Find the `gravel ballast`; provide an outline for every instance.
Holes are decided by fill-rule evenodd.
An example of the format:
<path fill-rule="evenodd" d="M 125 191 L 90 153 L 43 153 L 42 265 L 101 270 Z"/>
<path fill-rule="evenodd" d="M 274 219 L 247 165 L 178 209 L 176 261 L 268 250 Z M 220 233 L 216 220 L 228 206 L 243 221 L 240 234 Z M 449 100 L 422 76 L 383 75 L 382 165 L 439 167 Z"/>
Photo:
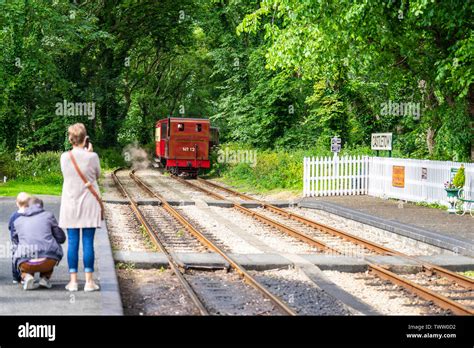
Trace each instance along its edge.
<path fill-rule="evenodd" d="M 301 254 L 318 253 L 318 249 L 315 248 L 273 228 L 269 227 L 242 213 L 236 211 L 230 208 L 212 207 L 207 207 L 208 211 L 216 215 L 221 215 L 230 220 L 244 230 L 249 233 L 260 242 L 264 244 L 276 252 L 285 253 Z M 215 220 L 203 219 L 203 215 L 199 207 L 195 206 L 180 207 L 181 211 L 204 227 L 207 233 L 224 242 L 232 253 L 262 253 L 258 246 L 252 245 L 236 234 L 231 232 Z"/>
<path fill-rule="evenodd" d="M 183 184 L 169 176 L 162 174 L 159 170 L 153 169 L 139 170 L 135 174 L 145 183 L 149 186 L 154 188 L 155 191 L 161 195 L 167 200 L 184 201 L 190 201 L 209 198 L 207 195 L 197 190 L 195 190 Z"/>
<path fill-rule="evenodd" d="M 193 236 L 161 206 L 144 205 L 139 208 L 142 213 L 150 224 L 167 250 L 170 252 L 186 253 L 187 252 L 207 252 L 207 249 Z"/>
<path fill-rule="evenodd" d="M 444 315 L 449 313 L 416 296 L 409 293 L 401 287 L 380 279 L 367 273 L 344 273 L 336 271 L 323 271 L 328 278 L 337 285 L 369 305 L 382 314 L 387 315 Z"/>
<path fill-rule="evenodd" d="M 274 294 L 278 296 L 297 312 L 300 315 L 352 315 L 356 314 L 355 312 L 321 289 L 296 269 L 285 269 L 281 270 L 272 270 L 261 272 L 252 272 L 252 274 Z"/>
<path fill-rule="evenodd" d="M 149 239 L 141 231 L 141 226 L 137 221 L 131 209 L 128 205 L 105 203 L 105 216 L 107 223 L 107 227 L 113 250 L 130 251 L 151 251 L 155 250 L 153 245 Z"/>
<path fill-rule="evenodd" d="M 263 296 L 260 292 L 249 285 L 243 282 L 242 278 L 234 272 L 229 273 L 225 271 L 204 272 L 188 271 L 185 277 L 193 287 L 212 315 L 280 315 L 282 314 L 269 299 Z"/>

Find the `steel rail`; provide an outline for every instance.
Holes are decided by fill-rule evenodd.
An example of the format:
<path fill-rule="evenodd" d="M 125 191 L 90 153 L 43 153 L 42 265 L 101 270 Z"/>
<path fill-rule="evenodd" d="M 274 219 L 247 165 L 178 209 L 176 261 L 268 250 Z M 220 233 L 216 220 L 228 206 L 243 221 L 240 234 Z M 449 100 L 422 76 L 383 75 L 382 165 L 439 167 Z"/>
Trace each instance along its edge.
<path fill-rule="evenodd" d="M 201 315 L 210 315 L 210 314 L 205 306 L 179 269 L 174 260 L 154 230 L 149 224 L 139 209 L 137 204 L 133 198 L 131 197 L 122 184 L 116 174 L 122 168 L 119 168 L 112 173 L 112 177 L 121 194 L 128 199 L 131 207 L 136 217 L 142 225 L 152 240 L 155 245 L 166 257 L 169 265 L 190 298 Z"/>
<path fill-rule="evenodd" d="M 266 287 L 259 283 L 245 268 L 214 243 L 206 237 L 189 221 L 177 210 L 167 202 L 167 201 L 164 197 L 153 190 L 139 178 L 135 174 L 135 169 L 130 173 L 130 177 L 142 188 L 151 195 L 161 201 L 161 205 L 193 235 L 204 245 L 213 250 L 224 258 L 236 272 L 242 276 L 245 281 L 259 291 L 285 313 L 292 316 L 298 315 L 297 313 L 279 298 L 267 290 Z"/>
<path fill-rule="evenodd" d="M 443 295 L 437 293 L 427 288 L 406 279 L 377 265 L 369 264 L 369 271 L 377 275 L 381 278 L 385 279 L 393 283 L 401 286 L 423 298 L 434 303 L 443 308 L 451 310 L 454 313 L 460 315 L 474 315 L 474 310 L 473 310 L 454 301 Z"/>
<path fill-rule="evenodd" d="M 414 282 L 406 279 L 378 265 L 368 262 L 368 269 L 380 277 L 400 286 L 428 301 L 432 301 L 439 307 L 453 311 L 453 313 L 463 315 L 473 315 L 474 311 L 467 307 L 457 303 L 444 295 L 438 294 L 429 289 Z M 422 264 L 422 268 L 441 275 L 466 287 L 471 288 L 473 283 L 471 279 L 464 277 L 435 265 Z M 223 196 L 175 176 L 172 177 L 189 186 L 199 190 L 219 199 L 226 199 Z M 369 249 L 376 251 L 373 246 L 380 247 L 383 253 L 401 256 L 421 262 L 415 258 L 393 250 L 379 246 L 377 244 L 370 242 Z M 279 208 L 265 203 L 258 200 L 254 200 L 259 203 L 267 205 L 287 213 Z M 313 221 L 292 213 L 291 215 L 299 217 L 309 222 Z M 223 187 L 223 190 L 231 193 L 234 191 Z M 236 192 L 236 196 L 247 197 L 247 196 Z M 238 203 L 232 202 L 236 208 L 241 205 Z M 360 242 L 366 240 L 353 236 Z M 220 185 L 212 183 L 215 188 L 220 188 Z M 207 183 L 207 181 L 200 179 L 201 182 Z M 343 235 L 349 235 L 344 232 L 340 231 Z M 314 222 L 314 224 L 320 226 L 321 224 Z M 324 248 L 324 243 L 320 242 Z M 336 250 L 340 255 L 342 253 Z M 467 278 L 467 282 L 463 281 Z M 323 227 L 328 227 L 323 225 Z"/>
<path fill-rule="evenodd" d="M 340 230 L 317 222 L 300 215 L 286 211 L 280 208 L 236 191 L 222 186 L 204 179 L 198 178 L 199 181 L 207 185 L 224 191 L 247 200 L 252 200 L 258 203 L 265 209 L 269 210 L 293 220 L 300 222 L 306 225 L 332 235 L 337 236 L 356 244 L 360 245 L 377 253 L 381 254 L 398 256 L 406 258 L 416 262 L 421 265 L 424 270 L 437 274 L 457 283 L 461 286 L 474 291 L 474 280 L 441 267 L 421 261 L 417 258 L 382 246 L 375 243 Z M 216 197 L 216 193 L 209 191 Z"/>

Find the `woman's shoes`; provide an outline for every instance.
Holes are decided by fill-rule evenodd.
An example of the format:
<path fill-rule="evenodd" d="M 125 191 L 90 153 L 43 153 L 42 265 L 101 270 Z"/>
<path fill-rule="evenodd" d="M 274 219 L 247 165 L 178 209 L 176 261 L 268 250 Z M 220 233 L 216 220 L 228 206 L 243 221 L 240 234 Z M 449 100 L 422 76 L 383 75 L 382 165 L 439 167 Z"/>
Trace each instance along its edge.
<path fill-rule="evenodd" d="M 65 289 L 71 292 L 75 292 L 78 291 L 78 283 L 71 283 L 71 282 L 66 285 Z"/>
<path fill-rule="evenodd" d="M 97 291 L 101 288 L 98 285 L 93 282 L 91 283 L 86 283 L 84 287 L 84 291 L 86 292 L 90 292 Z M 78 283 L 70 283 L 66 285 L 65 289 L 71 292 L 79 291 L 78 290 Z"/>
<path fill-rule="evenodd" d="M 86 283 L 84 287 L 84 292 L 90 292 L 97 291 L 101 288 L 98 285 L 93 282 L 91 283 Z"/>

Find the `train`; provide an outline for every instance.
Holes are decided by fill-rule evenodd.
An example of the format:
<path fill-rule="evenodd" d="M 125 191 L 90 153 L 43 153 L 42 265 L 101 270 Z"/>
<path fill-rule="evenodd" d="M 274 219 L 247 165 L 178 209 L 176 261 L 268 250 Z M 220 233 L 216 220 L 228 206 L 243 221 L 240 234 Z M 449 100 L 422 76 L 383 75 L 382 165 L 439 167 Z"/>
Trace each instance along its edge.
<path fill-rule="evenodd" d="M 168 117 L 157 121 L 155 127 L 155 166 L 164 168 L 174 175 L 196 178 L 201 169 L 208 169 L 211 165 L 209 156 L 211 148 L 219 144 L 219 128 L 210 126 L 210 119 L 198 118 Z"/>

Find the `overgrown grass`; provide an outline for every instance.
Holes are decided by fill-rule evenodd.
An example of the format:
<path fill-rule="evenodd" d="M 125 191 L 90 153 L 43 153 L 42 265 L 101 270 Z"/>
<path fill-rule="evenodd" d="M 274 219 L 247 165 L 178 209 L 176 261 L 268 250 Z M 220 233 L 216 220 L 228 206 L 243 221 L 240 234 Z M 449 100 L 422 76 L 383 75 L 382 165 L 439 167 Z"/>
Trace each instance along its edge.
<path fill-rule="evenodd" d="M 16 196 L 20 192 L 27 192 L 31 194 L 60 195 L 62 189 L 61 185 L 53 184 L 26 183 L 19 181 L 13 180 L 6 183 L 0 185 L 0 196 Z"/>
<path fill-rule="evenodd" d="M 447 206 L 436 203 L 417 202 L 416 202 L 414 204 L 418 206 L 426 207 L 435 209 L 444 210 L 446 211 L 448 208 Z"/>
<path fill-rule="evenodd" d="M 140 231 L 144 239 L 144 243 L 147 248 L 153 251 L 157 251 L 158 252 L 159 250 L 155 244 L 154 244 L 146 230 L 144 226 L 142 224 L 140 227 Z"/>
<path fill-rule="evenodd" d="M 115 266 L 115 268 L 121 270 L 132 271 L 136 269 L 136 267 L 135 263 L 129 262 L 118 262 Z"/>

